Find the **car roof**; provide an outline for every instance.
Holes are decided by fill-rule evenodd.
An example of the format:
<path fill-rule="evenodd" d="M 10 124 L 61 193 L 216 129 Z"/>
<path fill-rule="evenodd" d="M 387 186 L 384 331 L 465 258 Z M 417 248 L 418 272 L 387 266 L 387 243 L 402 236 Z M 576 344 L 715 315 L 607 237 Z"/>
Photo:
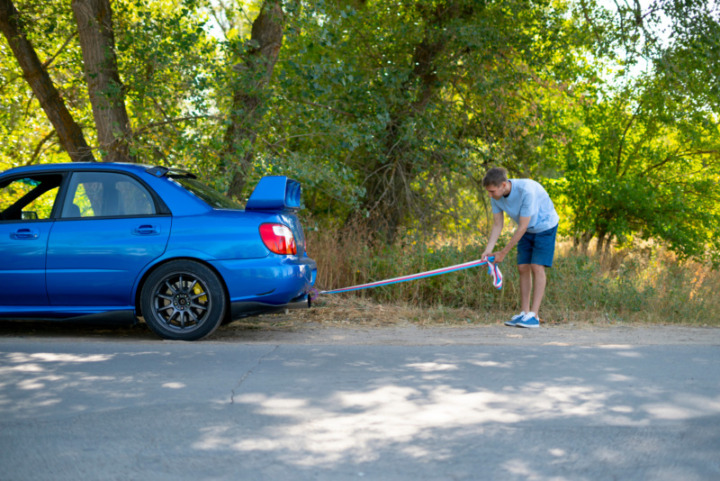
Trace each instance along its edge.
<path fill-rule="evenodd" d="M 38 164 L 18 167 L 3 171 L 0 175 L 33 174 L 47 172 L 64 171 L 103 170 L 132 172 L 138 174 L 149 174 L 155 177 L 173 176 L 180 177 L 178 176 L 196 178 L 194 174 L 185 170 L 171 167 L 155 166 L 145 164 L 127 163 L 99 162 L 72 162 L 68 163 L 60 163 Z"/>
<path fill-rule="evenodd" d="M 152 166 L 142 164 L 124 163 L 88 162 L 71 162 L 67 163 L 61 163 L 39 164 L 17 167 L 6 171 L 3 173 L 33 173 L 58 170 L 84 170 L 88 169 L 109 170 L 142 171 L 146 171 L 152 168 Z"/>

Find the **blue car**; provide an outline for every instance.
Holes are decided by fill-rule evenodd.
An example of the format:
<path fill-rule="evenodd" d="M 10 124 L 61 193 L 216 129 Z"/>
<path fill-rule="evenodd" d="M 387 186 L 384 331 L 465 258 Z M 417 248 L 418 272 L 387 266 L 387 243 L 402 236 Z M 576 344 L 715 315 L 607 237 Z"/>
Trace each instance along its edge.
<path fill-rule="evenodd" d="M 224 321 L 289 307 L 309 307 L 309 294 L 316 278 L 316 263 L 306 254 L 304 234 L 296 212 L 300 207 L 300 183 L 283 176 L 263 177 L 243 208 L 197 180 L 193 174 L 177 169 L 129 164 L 95 163 L 37 165 L 10 169 L 0 175 L 0 319 L 93 319 L 135 322 L 140 316 L 162 339 L 195 340 L 209 335 Z"/>

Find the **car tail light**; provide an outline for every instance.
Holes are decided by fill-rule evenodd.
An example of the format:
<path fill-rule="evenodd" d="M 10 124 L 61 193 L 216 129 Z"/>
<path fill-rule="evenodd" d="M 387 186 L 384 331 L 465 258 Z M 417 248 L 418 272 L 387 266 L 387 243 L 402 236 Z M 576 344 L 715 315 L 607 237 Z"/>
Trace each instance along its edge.
<path fill-rule="evenodd" d="M 267 223 L 260 226 L 260 235 L 265 246 L 274 253 L 285 255 L 297 255 L 297 246 L 292 231 L 286 226 L 282 224 L 274 224 Z"/>

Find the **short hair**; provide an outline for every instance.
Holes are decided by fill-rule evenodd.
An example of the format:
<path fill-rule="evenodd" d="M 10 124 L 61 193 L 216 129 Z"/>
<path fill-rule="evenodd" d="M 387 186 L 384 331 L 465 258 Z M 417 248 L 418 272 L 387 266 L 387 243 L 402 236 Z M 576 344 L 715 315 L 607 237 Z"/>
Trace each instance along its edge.
<path fill-rule="evenodd" d="M 508 181 L 507 173 L 508 175 L 507 169 L 500 167 L 493 167 L 487 171 L 483 179 L 483 187 L 494 186 L 500 186 L 504 182 Z"/>

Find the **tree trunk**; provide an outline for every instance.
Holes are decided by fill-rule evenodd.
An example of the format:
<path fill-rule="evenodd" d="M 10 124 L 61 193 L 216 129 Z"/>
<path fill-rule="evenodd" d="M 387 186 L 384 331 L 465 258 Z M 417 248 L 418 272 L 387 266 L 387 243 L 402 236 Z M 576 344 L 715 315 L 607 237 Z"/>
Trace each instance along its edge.
<path fill-rule="evenodd" d="M 230 116 L 231 121 L 225 135 L 224 169 L 232 175 L 229 191 L 230 196 L 241 197 L 253 159 L 253 148 L 257 134 L 253 127 L 260 119 L 262 114 L 263 92 L 269 82 L 282 45 L 284 14 L 281 0 L 264 0 L 259 16 L 253 23 L 250 44 L 241 65 L 236 66 L 236 71 L 240 72 L 234 88 L 232 110 Z"/>
<path fill-rule="evenodd" d="M 578 242 L 580 247 L 580 251 L 581 255 L 586 256 L 588 255 L 589 244 L 595 234 L 591 231 L 585 231 L 580 235 Z"/>
<path fill-rule="evenodd" d="M 109 0 L 72 0 L 71 4 L 78 27 L 86 80 L 98 135 L 98 142 L 105 161 L 114 162 L 131 162 L 128 145 L 132 134 L 129 119 L 125 106 L 123 86 L 120 79 L 115 51 L 114 33 L 112 22 L 112 12 Z"/>
<path fill-rule="evenodd" d="M 613 238 L 613 234 L 607 234 L 604 245 L 603 256 L 604 258 L 608 258 L 610 257 Z"/>
<path fill-rule="evenodd" d="M 72 117 L 64 102 L 38 57 L 33 47 L 27 38 L 18 12 L 11 0 L 0 0 L 0 27 L 10 46 L 23 72 L 23 75 L 56 131 L 63 147 L 69 155 L 72 161 L 95 161 L 92 152 L 85 139 L 81 129 Z"/>
<path fill-rule="evenodd" d="M 440 88 L 436 65 L 437 59 L 446 48 L 449 41 L 449 34 L 445 33 L 447 24 L 458 17 L 472 14 L 473 8 L 461 8 L 453 2 L 441 3 L 433 9 L 424 13 L 427 23 L 424 39 L 415 46 L 412 59 L 413 69 L 402 89 L 413 93 L 413 100 L 408 104 L 399 107 L 392 113 L 386 130 L 387 134 L 384 143 L 386 155 L 367 166 L 366 195 L 363 210 L 370 213 L 369 219 L 374 229 L 386 243 L 392 243 L 399 229 L 412 206 L 413 193 L 411 187 L 417 173 L 413 164 L 414 158 L 412 148 L 403 138 L 403 125 L 422 115 Z"/>

